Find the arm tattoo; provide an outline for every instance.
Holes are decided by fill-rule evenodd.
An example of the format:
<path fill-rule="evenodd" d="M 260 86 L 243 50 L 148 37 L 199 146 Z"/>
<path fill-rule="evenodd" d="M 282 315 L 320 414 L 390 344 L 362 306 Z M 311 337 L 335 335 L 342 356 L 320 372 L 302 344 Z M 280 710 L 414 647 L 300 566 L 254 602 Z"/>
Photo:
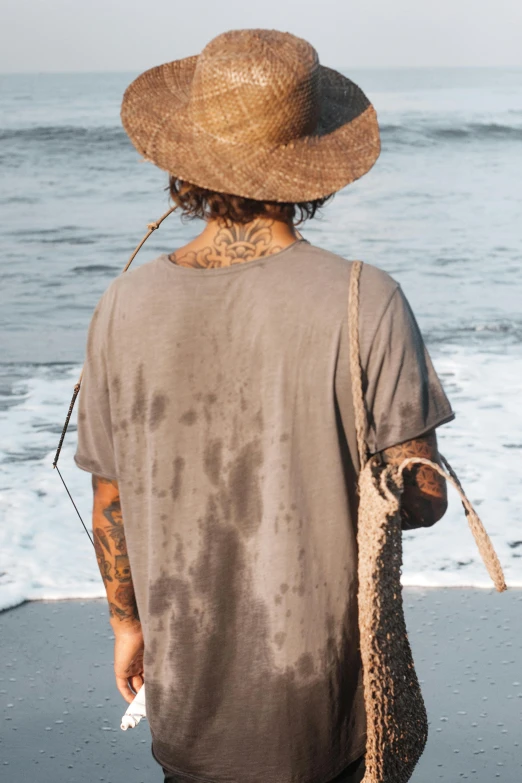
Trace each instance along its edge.
<path fill-rule="evenodd" d="M 110 617 L 119 621 L 136 623 L 139 618 L 125 536 L 118 486 L 116 481 L 93 476 L 94 505 L 93 510 L 93 529 L 95 549 L 99 568 L 105 587 L 109 604 Z"/>
<path fill-rule="evenodd" d="M 125 613 L 125 619 L 139 619 L 134 590 L 132 583 L 120 584 L 115 593 L 116 604 L 120 610 L 119 615 L 121 619 L 124 619 L 121 613 Z"/>
<path fill-rule="evenodd" d="M 121 504 L 118 496 L 112 503 L 103 510 L 103 514 L 109 523 L 108 533 L 111 539 L 114 541 L 116 549 L 120 552 L 126 552 L 126 544 L 123 525 L 123 521 L 121 509 Z"/>
<path fill-rule="evenodd" d="M 218 229 L 212 244 L 197 251 L 191 251 L 184 253 L 174 253 L 169 256 L 170 260 L 179 265 L 200 268 L 210 268 L 230 266 L 235 263 L 247 261 L 279 252 L 282 248 L 274 243 L 273 234 L 274 220 L 256 219 L 247 225 L 235 224 Z"/>
<path fill-rule="evenodd" d="M 102 545 L 102 537 L 106 537 L 104 533 L 100 528 L 94 528 L 94 543 L 98 566 L 104 582 L 112 582 L 112 577 L 110 574 L 111 568 L 111 564 L 105 557 L 105 553 Z"/>
<path fill-rule="evenodd" d="M 445 479 L 429 466 L 420 464 L 410 466 L 403 471 L 404 487 L 401 512 L 403 523 L 403 529 L 413 529 L 419 527 L 430 526 L 444 515 L 447 504 L 447 491 Z M 409 457 L 422 457 L 440 464 L 435 431 L 432 431 L 423 437 L 402 443 L 384 450 L 381 455 L 385 463 L 398 465 L 405 459 Z"/>

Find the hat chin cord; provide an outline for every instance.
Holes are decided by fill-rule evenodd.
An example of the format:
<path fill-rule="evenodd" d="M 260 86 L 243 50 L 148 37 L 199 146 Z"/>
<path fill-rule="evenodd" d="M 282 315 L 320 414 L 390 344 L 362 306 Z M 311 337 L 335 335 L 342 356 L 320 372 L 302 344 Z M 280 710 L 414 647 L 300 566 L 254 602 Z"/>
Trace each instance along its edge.
<path fill-rule="evenodd" d="M 74 406 L 80 390 L 83 373 L 83 368 L 79 378 L 75 386 L 70 404 L 62 431 L 56 453 L 53 462 L 53 469 L 56 469 L 80 520 L 92 544 L 94 545 L 93 541 L 77 507 L 58 467 L 58 463 L 64 440 L 70 421 Z M 125 266 L 120 274 L 128 270 L 137 254 L 152 233 L 159 228 L 161 224 L 178 206 L 172 207 L 157 220 L 152 222 L 147 225 L 148 230 L 131 255 Z"/>

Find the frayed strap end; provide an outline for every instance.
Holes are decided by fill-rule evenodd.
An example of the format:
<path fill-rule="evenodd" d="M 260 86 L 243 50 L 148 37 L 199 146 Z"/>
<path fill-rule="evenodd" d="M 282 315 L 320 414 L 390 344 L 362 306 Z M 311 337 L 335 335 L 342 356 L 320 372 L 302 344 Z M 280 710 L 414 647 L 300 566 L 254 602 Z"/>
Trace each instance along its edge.
<path fill-rule="evenodd" d="M 438 464 L 425 458 L 417 457 L 407 458 L 400 464 L 398 469 L 401 474 L 407 466 L 414 464 L 425 464 L 430 466 L 454 486 L 460 497 L 465 510 L 469 525 L 486 568 L 498 592 L 503 592 L 508 589 L 505 580 L 502 567 L 488 534 L 483 524 L 466 495 L 456 474 L 444 457 L 440 455 L 443 463 L 447 469 L 447 472 Z"/>

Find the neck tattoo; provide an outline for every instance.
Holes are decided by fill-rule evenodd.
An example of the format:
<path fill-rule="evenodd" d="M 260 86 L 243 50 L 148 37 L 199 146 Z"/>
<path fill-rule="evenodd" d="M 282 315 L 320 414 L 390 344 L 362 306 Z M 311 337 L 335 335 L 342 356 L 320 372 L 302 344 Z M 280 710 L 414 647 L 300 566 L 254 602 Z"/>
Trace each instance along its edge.
<path fill-rule="evenodd" d="M 178 265 L 200 268 L 208 268 L 225 267 L 273 254 L 283 249 L 281 245 L 277 244 L 273 234 L 273 227 L 274 221 L 255 220 L 248 224 L 234 224 L 220 228 L 206 246 L 199 249 L 186 252 L 178 251 L 170 255 L 169 259 Z"/>

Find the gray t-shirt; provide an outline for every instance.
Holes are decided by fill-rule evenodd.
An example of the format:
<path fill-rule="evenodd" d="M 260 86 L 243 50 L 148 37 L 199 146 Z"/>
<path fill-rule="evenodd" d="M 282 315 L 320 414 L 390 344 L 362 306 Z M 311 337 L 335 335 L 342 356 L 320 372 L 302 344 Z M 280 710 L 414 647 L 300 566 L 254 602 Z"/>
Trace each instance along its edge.
<path fill-rule="evenodd" d="M 147 708 L 156 759 L 180 777 L 225 783 L 324 783 L 365 752 L 365 722 L 357 616 L 356 482 L 358 465 L 351 395 L 347 325 L 350 262 L 302 240 L 271 256 L 222 268 L 198 269 L 174 265 L 165 254 L 115 279 L 97 306 L 89 330 L 85 371 L 79 402 L 77 465 L 84 470 L 118 480 L 133 581 L 145 639 L 145 672 Z M 365 394 L 369 415 L 367 439 L 371 453 L 421 435 L 454 417 L 401 288 L 387 273 L 365 264 L 361 274 L 360 335 Z"/>

